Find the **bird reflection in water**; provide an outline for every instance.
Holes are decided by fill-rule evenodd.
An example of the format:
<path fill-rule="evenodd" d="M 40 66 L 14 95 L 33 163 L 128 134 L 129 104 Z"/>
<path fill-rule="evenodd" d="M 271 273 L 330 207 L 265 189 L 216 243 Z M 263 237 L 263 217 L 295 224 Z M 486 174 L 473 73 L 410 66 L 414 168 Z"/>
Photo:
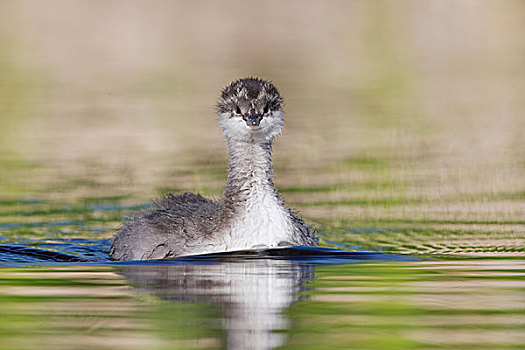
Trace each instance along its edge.
<path fill-rule="evenodd" d="M 174 260 L 174 264 L 158 266 L 125 266 L 121 272 L 140 292 L 151 293 L 164 300 L 217 304 L 223 311 L 222 323 L 226 336 L 224 347 L 230 349 L 270 349 L 283 345 L 286 340 L 286 333 L 274 331 L 287 330 L 289 323 L 283 312 L 290 305 L 302 297 L 297 293 L 306 289 L 306 282 L 314 277 L 314 265 L 275 259 L 253 259 L 227 259 L 219 261 L 207 261 L 186 263 Z"/>

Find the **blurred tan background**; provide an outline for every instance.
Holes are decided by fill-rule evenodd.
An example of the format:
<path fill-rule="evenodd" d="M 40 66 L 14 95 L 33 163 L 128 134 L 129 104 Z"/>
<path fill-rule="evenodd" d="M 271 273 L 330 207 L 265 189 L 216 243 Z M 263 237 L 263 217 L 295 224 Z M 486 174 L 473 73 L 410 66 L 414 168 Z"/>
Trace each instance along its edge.
<path fill-rule="evenodd" d="M 525 224 L 525 0 L 294 0 L 290 1 L 42 0 L 0 0 L 0 266 L 0 349 L 77 349 L 156 348 L 221 348 L 227 336 L 220 326 L 237 325 L 242 307 L 254 319 L 239 329 L 255 343 L 257 330 L 287 339 L 284 348 L 523 349 Z M 217 125 L 215 103 L 224 85 L 246 75 L 272 80 L 285 98 L 286 129 L 274 147 L 275 182 L 281 194 L 317 231 L 324 247 L 411 255 L 385 264 L 380 255 L 355 254 L 357 264 L 325 265 L 344 261 L 315 253 L 314 260 L 233 260 L 211 265 L 133 266 L 105 266 L 110 239 L 127 217 L 167 192 L 192 191 L 220 199 L 227 172 L 226 149 Z M 55 252 L 82 257 L 97 263 L 55 263 Z M 243 296 L 254 288 L 264 292 L 248 296 L 261 299 L 263 305 Z M 192 289 L 182 297 L 174 295 L 185 287 Z M 424 261 L 404 261 L 420 255 Z M 200 293 L 211 284 L 211 294 Z"/>
<path fill-rule="evenodd" d="M 520 202 L 495 210 L 518 215 L 522 209 L 525 132 L 525 2 L 521 1 L 60 1 L 1 1 L 0 8 L 0 154 L 3 164 L 1 190 L 7 195 L 42 189 L 70 197 L 109 194 L 135 194 L 140 202 L 152 198 L 165 190 L 199 190 L 219 196 L 226 170 L 225 148 L 216 124 L 215 102 L 221 88 L 238 77 L 257 76 L 274 81 L 286 99 L 287 128 L 275 147 L 277 184 L 285 190 L 292 186 L 313 187 L 308 199 L 287 195 L 299 204 L 316 199 L 315 186 L 333 186 L 339 190 L 316 195 L 335 201 L 359 194 L 367 198 L 400 191 L 408 198 L 422 196 L 430 200 L 456 194 L 473 194 L 516 193 Z M 312 204 L 306 211 L 315 217 L 366 215 L 358 208 L 327 211 Z M 382 181 L 392 184 L 388 187 L 359 188 L 358 184 Z M 21 169 L 20 161 L 39 166 L 33 173 Z M 350 192 L 344 189 L 345 184 L 355 184 Z"/>

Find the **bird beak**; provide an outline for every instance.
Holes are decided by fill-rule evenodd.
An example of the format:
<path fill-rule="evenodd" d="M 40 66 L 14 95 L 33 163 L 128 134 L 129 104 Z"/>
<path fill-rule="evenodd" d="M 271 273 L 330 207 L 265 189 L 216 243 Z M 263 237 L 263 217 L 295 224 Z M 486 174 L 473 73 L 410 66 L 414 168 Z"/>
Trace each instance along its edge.
<path fill-rule="evenodd" d="M 252 113 L 251 113 L 244 116 L 243 115 L 243 120 L 245 121 L 248 126 L 259 126 L 263 116 L 258 114 Z"/>

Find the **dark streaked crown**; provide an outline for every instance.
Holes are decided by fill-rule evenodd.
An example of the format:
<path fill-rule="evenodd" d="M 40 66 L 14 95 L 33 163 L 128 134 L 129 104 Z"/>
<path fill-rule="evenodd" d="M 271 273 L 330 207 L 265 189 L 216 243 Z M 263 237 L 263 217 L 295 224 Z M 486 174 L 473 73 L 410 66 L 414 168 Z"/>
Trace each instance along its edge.
<path fill-rule="evenodd" d="M 244 78 L 233 82 L 223 90 L 217 106 L 219 113 L 225 113 L 234 111 L 239 107 L 242 109 L 249 108 L 253 105 L 257 109 L 264 110 L 266 107 L 272 111 L 282 110 L 283 101 L 276 87 L 270 82 L 257 78 Z"/>

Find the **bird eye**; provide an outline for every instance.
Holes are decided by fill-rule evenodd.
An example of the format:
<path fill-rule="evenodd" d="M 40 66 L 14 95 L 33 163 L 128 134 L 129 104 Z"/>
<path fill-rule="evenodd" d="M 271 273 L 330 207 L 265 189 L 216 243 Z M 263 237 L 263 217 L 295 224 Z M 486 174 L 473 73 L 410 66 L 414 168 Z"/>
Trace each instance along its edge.
<path fill-rule="evenodd" d="M 237 114 L 241 114 L 241 111 L 239 106 L 237 106 L 235 112 Z"/>
<path fill-rule="evenodd" d="M 269 111 L 269 105 L 268 104 L 264 107 L 263 114 L 267 114 Z"/>

